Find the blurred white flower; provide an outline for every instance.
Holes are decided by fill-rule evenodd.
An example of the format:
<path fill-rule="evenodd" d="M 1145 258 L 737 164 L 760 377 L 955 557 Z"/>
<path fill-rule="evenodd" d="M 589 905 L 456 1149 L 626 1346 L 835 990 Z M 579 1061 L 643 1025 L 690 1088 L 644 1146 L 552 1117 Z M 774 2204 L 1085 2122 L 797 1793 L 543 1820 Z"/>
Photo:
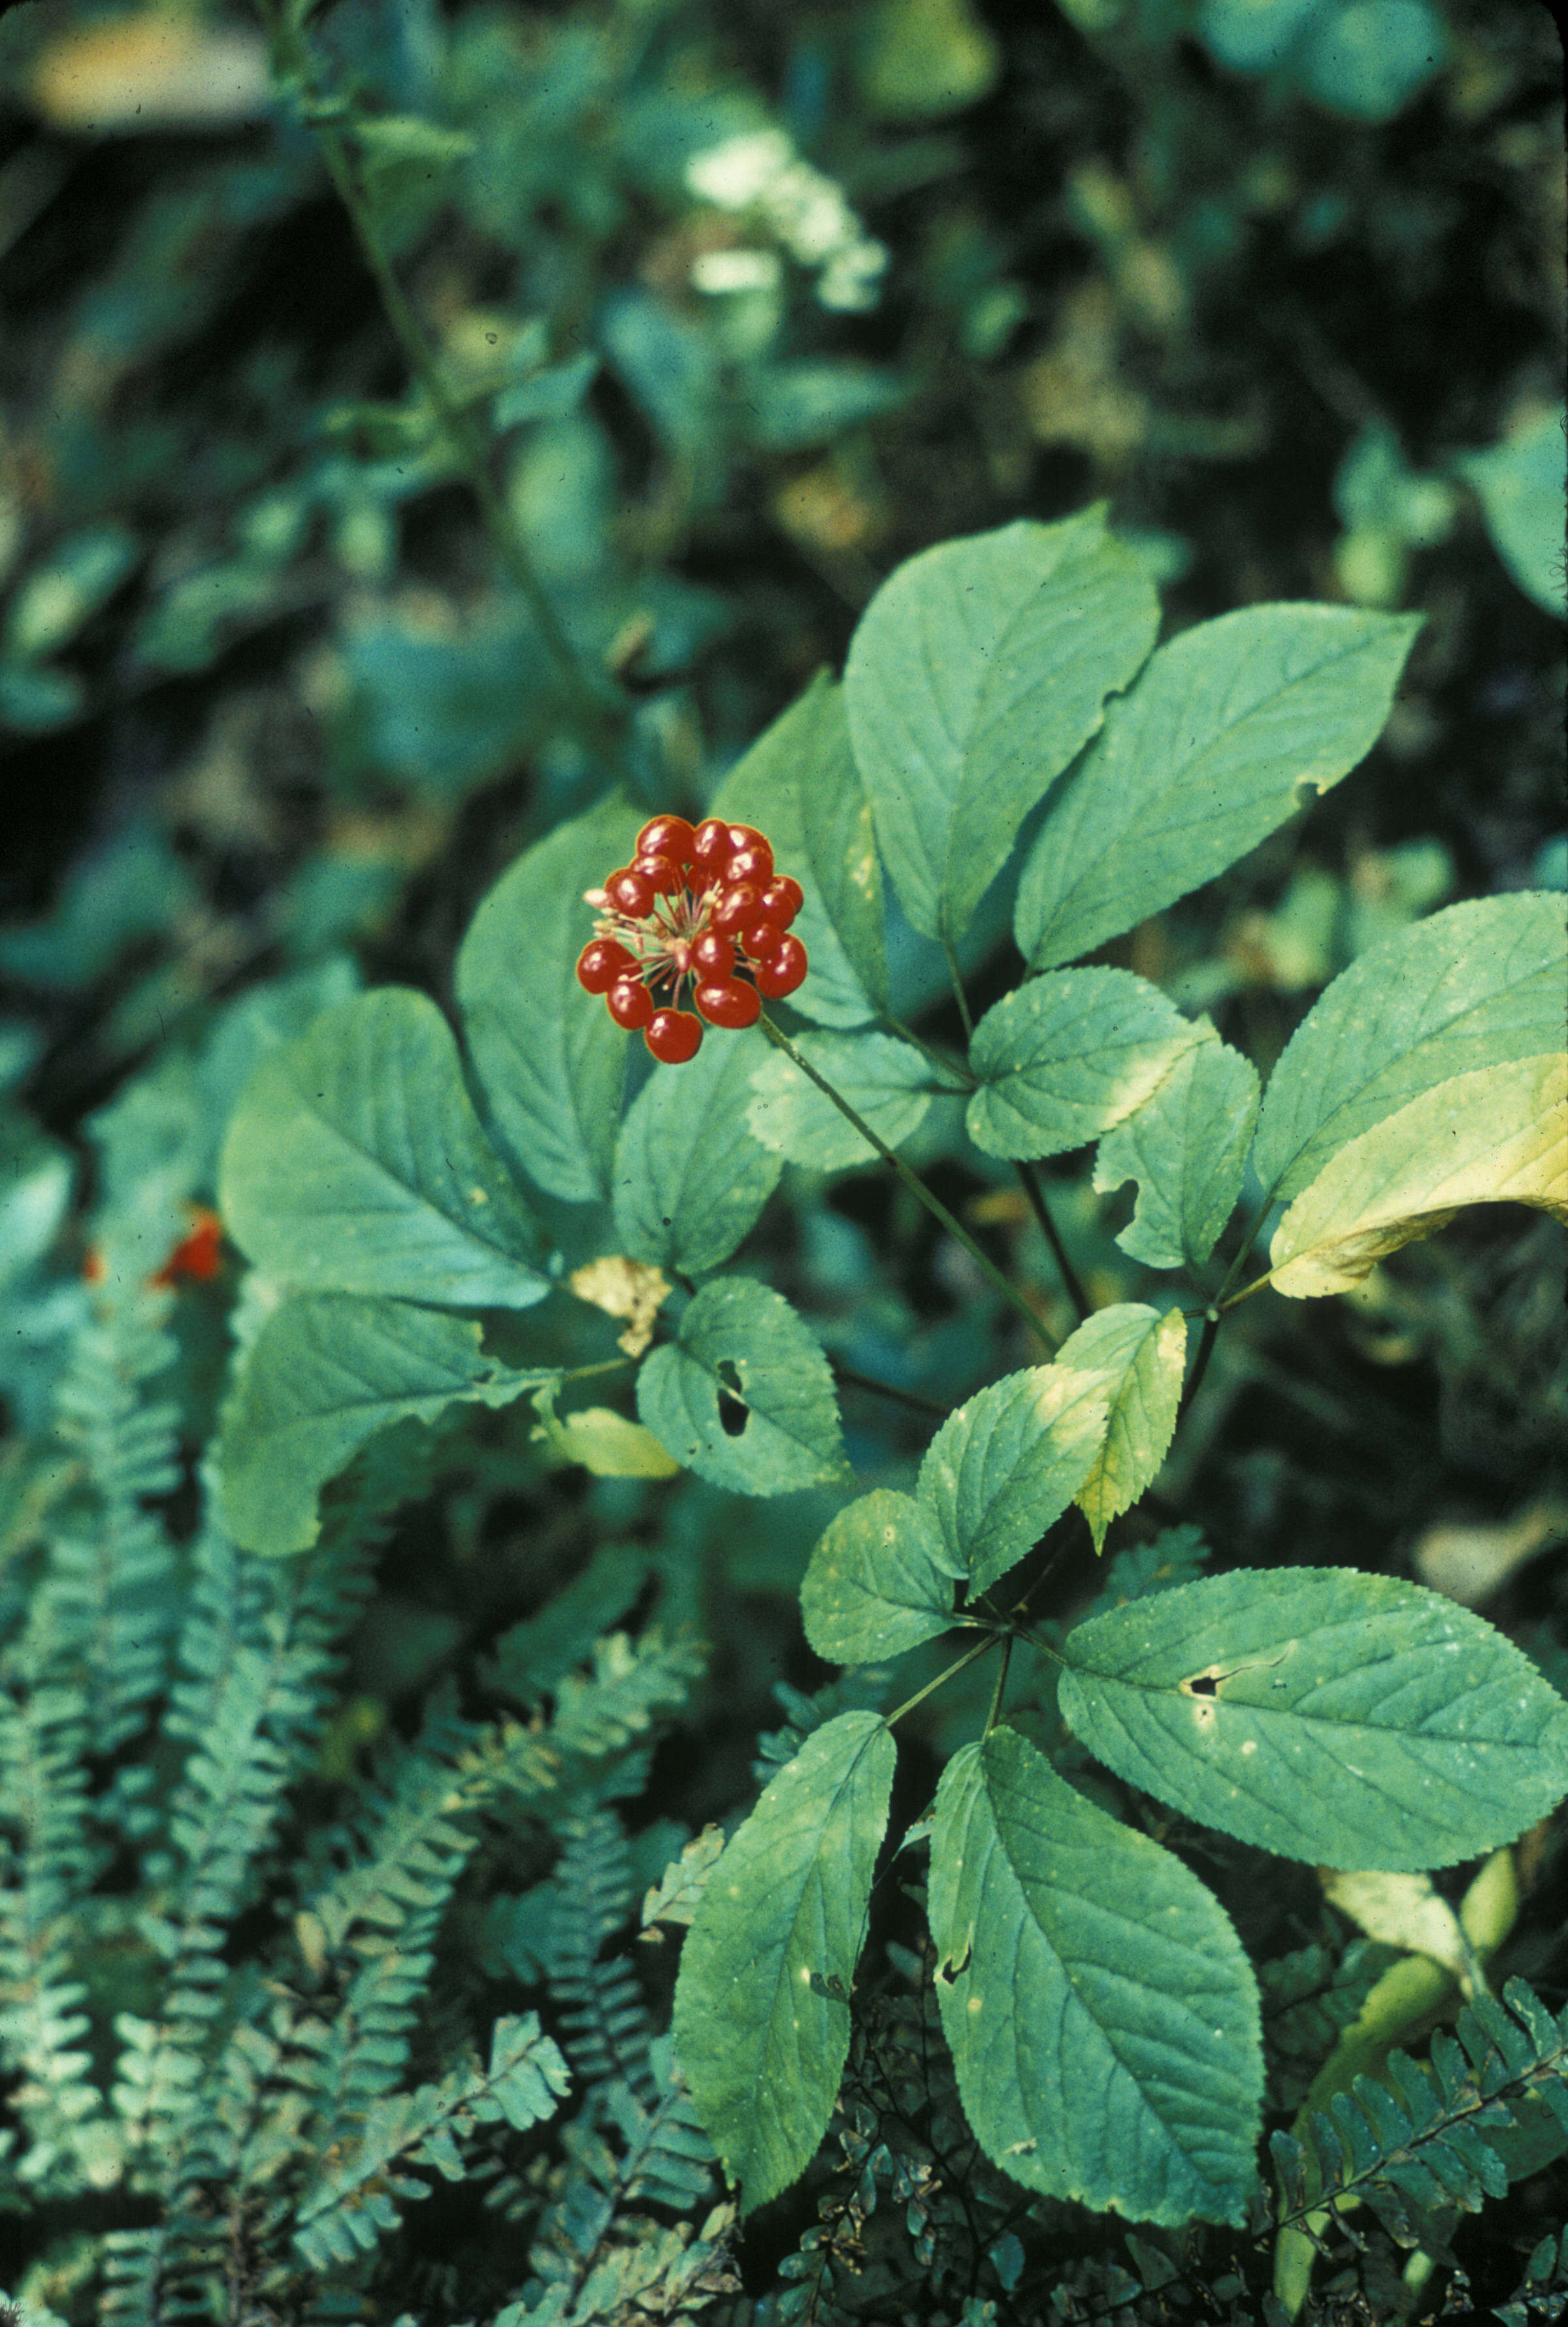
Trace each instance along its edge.
<path fill-rule="evenodd" d="M 819 272 L 817 296 L 823 304 L 839 311 L 873 306 L 888 261 L 886 247 L 870 238 L 837 184 L 799 156 L 785 132 L 770 129 L 737 134 L 688 161 L 685 178 L 691 192 L 725 210 L 760 210 L 775 238 L 798 264 Z M 708 291 L 764 287 L 758 274 L 727 273 L 720 260 L 755 262 L 768 255 L 756 252 L 705 253 L 692 264 L 693 286 Z"/>
<path fill-rule="evenodd" d="M 690 279 L 694 288 L 713 294 L 774 290 L 782 276 L 781 261 L 775 252 L 751 248 L 723 248 L 702 252 L 691 262 Z"/>

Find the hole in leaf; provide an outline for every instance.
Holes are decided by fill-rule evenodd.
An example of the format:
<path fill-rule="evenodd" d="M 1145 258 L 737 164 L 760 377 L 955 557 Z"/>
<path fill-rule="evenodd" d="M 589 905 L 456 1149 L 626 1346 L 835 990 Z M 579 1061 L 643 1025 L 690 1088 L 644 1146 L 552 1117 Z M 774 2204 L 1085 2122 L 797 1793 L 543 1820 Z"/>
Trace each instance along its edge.
<path fill-rule="evenodd" d="M 719 1384 L 717 1400 L 720 1423 L 726 1435 L 738 1438 L 743 1434 L 750 1417 L 749 1410 L 741 1396 L 742 1385 L 735 1364 L 727 1359 L 720 1359 L 714 1369 Z"/>
<path fill-rule="evenodd" d="M 1211 1672 L 1197 1675 L 1182 1686 L 1186 1694 L 1200 1697 L 1211 1697 L 1218 1694 L 1218 1675 Z"/>

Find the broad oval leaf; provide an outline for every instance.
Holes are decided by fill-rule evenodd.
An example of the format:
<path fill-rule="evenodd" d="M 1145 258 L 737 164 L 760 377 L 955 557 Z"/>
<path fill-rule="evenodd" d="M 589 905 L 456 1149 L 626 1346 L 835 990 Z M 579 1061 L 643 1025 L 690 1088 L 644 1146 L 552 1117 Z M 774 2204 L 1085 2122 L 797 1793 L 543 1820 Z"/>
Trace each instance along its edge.
<path fill-rule="evenodd" d="M 1479 495 L 1489 531 L 1498 555 L 1517 585 L 1546 612 L 1563 615 L 1568 609 L 1563 560 L 1563 502 L 1566 485 L 1564 429 L 1568 417 L 1561 402 L 1486 449 L 1455 456 L 1452 465 Z"/>
<path fill-rule="evenodd" d="M 1512 1839 L 1568 1791 L 1568 1707 L 1524 1654 L 1479 1617 L 1423 1587 L 1343 1569 L 1293 1568 L 1207 1578 L 1087 1621 L 1068 1635 L 1059 1690 L 1062 1716 L 1090 1750 L 1119 1775 L 1195 1819 L 1281 1855 L 1361 1870 L 1414 1871 L 1444 1865 Z"/>
<path fill-rule="evenodd" d="M 1289 603 L 1245 608 L 1188 630 L 1157 652 L 1126 698 L 1110 706 L 1101 737 L 1051 800 L 1021 880 L 1014 926 L 1020 949 L 1033 967 L 1067 962 L 1128 929 L 1226 869 L 1291 816 L 1309 795 L 1337 784 L 1371 748 L 1387 716 L 1396 681 L 1423 617 Z"/>
<path fill-rule="evenodd" d="M 1099 1367 L 1083 1369 L 1059 1360 L 1009 1376 L 984 1389 L 953 1412 L 929 1447 L 919 1474 L 919 1495 L 937 1519 L 953 1573 L 968 1575 L 972 1589 L 978 1592 L 1012 1568 L 1071 1503 L 1101 1450 L 1107 1421 L 1112 1384 Z"/>
<path fill-rule="evenodd" d="M 1184 1373 L 1187 1322 L 1178 1307 L 1161 1313 L 1143 1304 L 1110 1305 L 1088 1319 L 1063 1344 L 1055 1362 L 1098 1378 L 1107 1388 L 1109 1404 L 1106 1425 L 1096 1460 L 1075 1498 L 1089 1523 L 1097 1554 L 1102 1550 L 1109 1524 L 1137 1500 L 1157 1474 L 1174 1433 Z"/>
<path fill-rule="evenodd" d="M 1254 2177 L 1263 2074 L 1257 1988 L 1236 1933 L 1218 1902 L 1184 1865 L 1149 1837 L 1125 1827 L 1069 1786 L 1024 1737 L 1003 1726 L 953 1756 L 938 1786 L 932 1843 L 929 1922 L 939 1958 L 935 1986 L 966 2111 L 987 2154 L 1024 2187 L 1155 2223 L 1241 2220 Z"/>
<path fill-rule="evenodd" d="M 703 1892 L 683 1949 L 673 2014 L 676 2050 L 700 2121 L 726 2167 L 742 2183 L 743 2207 L 750 2211 L 791 2184 L 809 2163 L 831 2116 L 849 2045 L 849 1991 L 861 1950 L 875 1858 L 885 1831 L 896 1755 L 891 1733 L 875 1714 L 854 1710 L 823 1724 L 769 1785 L 756 1808 L 728 1843 Z"/>
<path fill-rule="evenodd" d="M 317 1538 L 319 1493 L 384 1426 L 410 1418 L 429 1424 L 456 1400 L 501 1406 L 558 1375 L 544 1370 L 516 1372 L 483 1354 L 480 1322 L 410 1304 L 325 1293 L 294 1294 L 266 1318 L 245 1358 L 224 1412 L 219 1452 L 220 1515 L 236 1541 L 251 1551 L 275 1556 L 306 1550 Z"/>
<path fill-rule="evenodd" d="M 907 1495 L 880 1489 L 856 1500 L 835 1517 L 812 1553 L 800 1593 L 807 1639 L 818 1656 L 848 1666 L 891 1657 L 953 1627 L 954 1579 L 967 1571 L 949 1552 L 936 1517 L 925 1504 Z"/>
<path fill-rule="evenodd" d="M 1330 986 L 1298 1027 L 1274 1070 L 1263 1101 L 1254 1148 L 1254 1168 L 1270 1194 L 1287 1200 L 1313 1180 L 1334 1154 L 1425 1090 L 1472 1070 L 1550 1051 L 1561 1044 L 1568 946 L 1562 897 L 1527 892 L 1469 901 L 1447 908 L 1367 949 Z"/>
<path fill-rule="evenodd" d="M 1237 1201 L 1259 1105 L 1259 1078 L 1250 1061 L 1205 1029 L 1205 1037 L 1182 1053 L 1152 1098 L 1102 1138 L 1094 1166 L 1093 1185 L 1106 1193 L 1131 1178 L 1139 1185 L 1134 1220 L 1115 1237 L 1118 1247 L 1147 1266 L 1170 1269 L 1207 1260 Z"/>
<path fill-rule="evenodd" d="M 754 1031 L 711 1032 L 695 1058 L 677 1070 L 652 1073 L 625 1117 L 617 1144 L 613 1183 L 615 1226 L 628 1254 L 641 1261 L 667 1265 L 692 1276 L 706 1274 L 728 1257 L 750 1230 L 779 1181 L 782 1164 L 747 1130 L 746 1110 L 752 1075 L 769 1056 L 763 1037 Z"/>
<path fill-rule="evenodd" d="M 929 1063 L 912 1045 L 880 1033 L 854 1034 L 807 1033 L 798 1038 L 796 1047 L 834 1085 L 890 1148 L 897 1148 L 920 1127 L 938 1084 Z M 756 1138 L 798 1164 L 823 1171 L 881 1166 L 877 1152 L 787 1054 L 775 1051 L 764 1059 L 752 1074 L 748 1121 Z"/>
<path fill-rule="evenodd" d="M 1098 967 L 1059 972 L 1030 980 L 993 1006 L 975 1030 L 969 1061 L 981 1084 L 968 1103 L 968 1135 L 984 1152 L 1012 1159 L 1056 1155 L 1099 1136 L 1150 1100 L 1183 1052 L 1204 1039 L 1203 1028 L 1186 1019 L 1159 989 L 1126 969 Z"/>
<path fill-rule="evenodd" d="M 1568 1059 L 1560 1053 L 1475 1070 L 1435 1087 L 1340 1149 L 1288 1209 L 1270 1245 L 1271 1280 L 1276 1291 L 1296 1299 L 1348 1291 L 1385 1255 L 1440 1228 L 1468 1205 L 1508 1201 L 1540 1208 L 1568 1222 Z"/>
<path fill-rule="evenodd" d="M 759 1282 L 737 1276 L 713 1281 L 699 1291 L 681 1318 L 677 1340 L 651 1351 L 637 1378 L 639 1417 L 675 1459 L 714 1484 L 752 1496 L 779 1494 L 811 1486 L 839 1482 L 848 1477 L 831 1373 L 821 1347 L 798 1314 L 782 1296 Z M 738 1424 L 733 1434 L 724 1427 L 726 1415 Z"/>
<path fill-rule="evenodd" d="M 1125 685 L 1147 655 L 1159 628 L 1159 603 L 1142 562 L 1107 535 L 1103 504 L 1049 526 L 1023 519 L 993 532 L 940 544 L 903 563 L 875 593 L 853 637 L 844 678 L 854 747 L 872 799 L 879 842 L 909 921 L 924 936 L 956 942 L 1009 853 L 1022 820 L 1100 724 L 1106 695 Z"/>
<path fill-rule="evenodd" d="M 464 1088 L 455 1039 L 434 1003 L 413 990 L 390 986 L 355 996 L 322 1013 L 301 1036 L 261 1059 L 230 1119 L 219 1169 L 219 1202 L 227 1226 L 249 1257 L 278 1284 L 305 1289 L 387 1295 L 454 1306 L 528 1306 L 550 1290 L 540 1260 L 540 1231 L 477 1117 Z"/>
<path fill-rule="evenodd" d="M 457 956 L 455 993 L 494 1126 L 537 1186 L 565 1201 L 590 1201 L 608 1194 L 621 1098 L 627 1036 L 610 1019 L 602 998 L 586 995 L 575 979 L 575 961 L 593 931 L 593 913 L 583 894 L 626 860 L 640 821 L 636 810 L 610 799 L 527 850 L 482 900 Z"/>

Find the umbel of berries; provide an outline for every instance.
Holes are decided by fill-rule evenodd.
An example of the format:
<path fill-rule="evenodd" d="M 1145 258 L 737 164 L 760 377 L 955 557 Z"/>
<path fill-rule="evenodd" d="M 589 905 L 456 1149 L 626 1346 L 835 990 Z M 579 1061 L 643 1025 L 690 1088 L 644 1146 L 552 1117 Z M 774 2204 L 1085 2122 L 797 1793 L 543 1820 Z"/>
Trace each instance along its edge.
<path fill-rule="evenodd" d="M 659 815 L 642 827 L 630 864 L 613 872 L 584 898 L 596 911 L 595 935 L 578 958 L 577 977 L 588 993 L 603 995 L 611 1015 L 623 1028 L 642 1030 L 649 1051 L 663 1063 L 680 1064 L 695 1055 L 703 1039 L 704 1022 L 723 1028 L 744 1028 L 757 1022 L 764 998 L 780 998 L 798 989 L 807 971 L 807 949 L 789 930 L 804 900 L 798 883 L 775 871 L 771 846 L 756 828 L 711 817 L 695 827 L 677 815 Z M 685 1007 L 688 981 L 695 1011 Z"/>

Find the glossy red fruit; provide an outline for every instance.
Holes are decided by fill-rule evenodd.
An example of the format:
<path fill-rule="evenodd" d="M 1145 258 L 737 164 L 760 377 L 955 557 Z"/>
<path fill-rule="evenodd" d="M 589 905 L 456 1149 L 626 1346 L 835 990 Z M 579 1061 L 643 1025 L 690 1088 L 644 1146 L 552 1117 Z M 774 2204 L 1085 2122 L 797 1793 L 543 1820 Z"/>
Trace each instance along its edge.
<path fill-rule="evenodd" d="M 762 917 L 782 929 L 787 928 L 804 904 L 804 893 L 800 884 L 790 876 L 776 874 L 764 884 L 761 892 Z"/>
<path fill-rule="evenodd" d="M 747 883 L 761 888 L 774 875 L 771 849 L 764 843 L 733 851 L 726 867 L 726 880 L 732 883 Z"/>
<path fill-rule="evenodd" d="M 648 880 L 656 894 L 671 894 L 684 886 L 684 869 L 669 855 L 639 854 L 631 870 Z"/>
<path fill-rule="evenodd" d="M 704 1039 L 701 1019 L 688 1013 L 666 1007 L 655 1013 L 644 1030 L 644 1040 L 650 1052 L 660 1062 L 673 1065 L 686 1062 L 695 1055 Z"/>
<path fill-rule="evenodd" d="M 612 872 L 604 882 L 604 892 L 612 905 L 629 916 L 639 919 L 650 911 L 655 892 L 652 883 L 644 874 L 631 867 L 623 867 Z"/>
<path fill-rule="evenodd" d="M 695 998 L 697 1010 L 714 1025 L 728 1029 L 740 1029 L 754 1024 L 761 1013 L 761 1000 L 754 986 L 736 980 L 724 979 L 703 983 L 696 987 Z"/>
<path fill-rule="evenodd" d="M 635 854 L 639 857 L 658 855 L 667 856 L 679 865 L 690 863 L 695 827 L 679 815 L 665 814 L 651 818 L 638 835 Z"/>
<path fill-rule="evenodd" d="M 761 892 L 754 884 L 744 883 L 735 887 L 725 886 L 710 918 L 710 927 L 723 933 L 731 934 L 761 919 Z"/>
<path fill-rule="evenodd" d="M 729 829 L 721 819 L 710 817 L 698 825 L 694 833 L 691 861 L 695 868 L 711 874 L 722 873 L 733 851 Z"/>
<path fill-rule="evenodd" d="M 770 960 L 758 962 L 754 971 L 756 985 L 761 994 L 770 998 L 779 998 L 795 991 L 804 980 L 808 966 L 806 949 L 798 939 L 786 932 L 782 939 L 779 950 Z"/>
<path fill-rule="evenodd" d="M 736 822 L 726 827 L 732 856 L 742 851 L 756 851 L 766 860 L 767 871 L 763 877 L 770 877 L 773 862 L 771 846 L 765 836 L 755 827 Z"/>
<path fill-rule="evenodd" d="M 735 948 L 728 938 L 711 929 L 703 933 L 693 945 L 691 950 L 691 965 L 707 979 L 727 979 L 734 967 Z"/>
<path fill-rule="evenodd" d="M 578 959 L 576 973 L 580 984 L 590 994 L 604 994 L 618 980 L 635 974 L 637 967 L 636 958 L 627 949 L 613 939 L 595 939 L 583 949 Z"/>
<path fill-rule="evenodd" d="M 647 988 L 639 979 L 629 977 L 619 980 L 611 986 L 606 995 L 607 1006 L 611 1015 L 618 1024 L 628 1030 L 648 1027 L 654 1015 L 652 999 Z"/>
<path fill-rule="evenodd" d="M 764 920 L 749 928 L 743 934 L 741 941 L 745 954 L 753 964 L 776 959 L 783 945 L 785 932 L 774 923 Z"/>

